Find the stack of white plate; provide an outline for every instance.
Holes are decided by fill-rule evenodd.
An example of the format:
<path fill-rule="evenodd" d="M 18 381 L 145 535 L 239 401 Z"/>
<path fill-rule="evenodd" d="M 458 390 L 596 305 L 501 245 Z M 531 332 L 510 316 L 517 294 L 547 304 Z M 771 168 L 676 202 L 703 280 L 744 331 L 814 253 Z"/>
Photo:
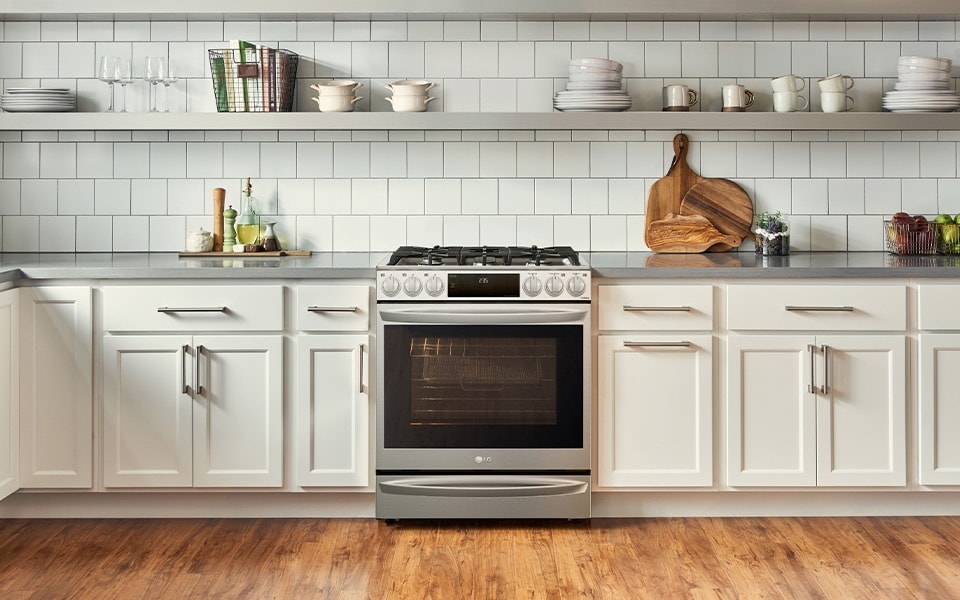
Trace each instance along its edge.
<path fill-rule="evenodd" d="M 609 112 L 623 111 L 631 107 L 631 97 L 622 90 L 622 65 L 616 61 L 600 58 L 575 58 L 569 62 L 570 77 L 565 90 L 557 92 L 554 98 L 554 108 L 561 111 L 586 111 Z"/>
<path fill-rule="evenodd" d="M 960 108 L 960 95 L 950 89 L 952 61 L 946 58 L 914 56 L 902 56 L 898 63 L 898 79 L 895 85 L 895 90 L 886 93 L 883 98 L 883 108 L 893 112 L 949 112 Z"/>
<path fill-rule="evenodd" d="M 8 112 L 62 112 L 75 110 L 75 97 L 68 88 L 7 88 L 0 98 L 0 108 Z"/>

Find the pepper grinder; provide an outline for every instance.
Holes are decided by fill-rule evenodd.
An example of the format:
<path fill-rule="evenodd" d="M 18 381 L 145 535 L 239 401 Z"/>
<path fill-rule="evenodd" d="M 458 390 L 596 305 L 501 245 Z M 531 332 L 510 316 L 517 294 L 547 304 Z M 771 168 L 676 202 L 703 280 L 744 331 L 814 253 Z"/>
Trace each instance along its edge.
<path fill-rule="evenodd" d="M 225 195 L 226 189 L 219 187 L 213 190 L 213 214 L 214 218 L 213 233 L 213 251 L 221 253 L 224 249 L 224 207 Z"/>
<path fill-rule="evenodd" d="M 224 230 L 223 239 L 223 252 L 232 252 L 236 241 L 236 234 L 234 226 L 237 215 L 237 211 L 229 204 L 229 208 L 223 211 Z"/>

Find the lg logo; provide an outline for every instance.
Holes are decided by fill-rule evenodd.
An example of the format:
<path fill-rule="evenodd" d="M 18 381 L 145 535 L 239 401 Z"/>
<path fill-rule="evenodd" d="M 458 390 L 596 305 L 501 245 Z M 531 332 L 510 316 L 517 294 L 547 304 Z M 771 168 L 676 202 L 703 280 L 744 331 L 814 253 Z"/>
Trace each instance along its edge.
<path fill-rule="evenodd" d="M 491 456 L 476 456 L 474 459 L 475 463 L 478 464 L 488 463 L 492 463 L 493 459 Z"/>

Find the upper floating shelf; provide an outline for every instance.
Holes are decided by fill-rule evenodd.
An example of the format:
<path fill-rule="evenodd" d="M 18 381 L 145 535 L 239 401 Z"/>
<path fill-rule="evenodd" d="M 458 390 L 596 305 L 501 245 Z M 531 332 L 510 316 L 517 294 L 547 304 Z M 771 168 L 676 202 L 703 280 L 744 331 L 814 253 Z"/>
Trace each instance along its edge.
<path fill-rule="evenodd" d="M 839 19 L 955 19 L 960 13 L 956 0 L 819 0 L 663 0 L 405 0 L 282 0 L 271 5 L 258 0 L 207 0 L 198 4 L 195 0 L 165 0 L 161 2 L 132 2 L 128 0 L 4 0 L 0 19 L 9 20 L 139 20 L 224 19 L 301 20 L 330 19 L 345 20 L 368 19 L 543 19 L 547 20 L 586 19 L 792 19 L 816 18 Z"/>
<path fill-rule="evenodd" d="M 402 113 L 382 112 L 330 113 L 308 112 L 270 113 L 0 113 L 0 130 L 10 131 L 145 130 L 175 131 L 240 130 L 782 130 L 960 130 L 960 113 L 889 113 L 867 112 L 829 113 L 791 113 L 653 112 L 630 111 L 613 113 L 596 112 L 540 113 L 466 113 L 450 112 Z"/>

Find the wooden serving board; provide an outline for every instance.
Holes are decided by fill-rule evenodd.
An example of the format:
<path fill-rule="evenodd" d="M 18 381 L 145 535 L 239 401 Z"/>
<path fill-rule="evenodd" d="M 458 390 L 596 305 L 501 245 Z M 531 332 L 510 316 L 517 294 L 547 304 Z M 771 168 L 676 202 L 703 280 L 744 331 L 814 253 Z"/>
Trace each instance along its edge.
<path fill-rule="evenodd" d="M 178 257 L 187 258 L 279 258 L 284 257 L 307 256 L 311 256 L 311 251 L 283 250 L 278 251 L 248 252 L 180 252 Z"/>
<path fill-rule="evenodd" d="M 725 243 L 715 248 L 709 248 L 711 252 L 725 251 L 738 247 L 744 238 L 750 236 L 753 219 L 753 206 L 750 197 L 738 184 L 726 179 L 712 178 L 702 180 L 690 189 L 682 199 L 679 215 L 690 216 L 697 215 L 705 217 L 722 233 L 738 237 L 738 243 L 731 245 Z"/>
<path fill-rule="evenodd" d="M 733 245 L 738 244 L 741 240 L 731 235 L 723 234 L 714 227 L 707 218 L 699 215 L 684 216 L 668 214 L 665 218 L 652 222 L 647 231 L 647 244 L 650 249 L 657 252 L 694 253 L 703 252 L 715 244 L 722 243 Z"/>
<path fill-rule="evenodd" d="M 652 247 L 650 243 L 649 231 L 652 223 L 663 219 L 669 214 L 680 215 L 681 202 L 689 190 L 704 179 L 694 171 L 687 163 L 686 158 L 689 146 L 689 138 L 684 134 L 677 134 L 673 140 L 674 158 L 666 174 L 652 185 L 648 194 L 646 209 L 645 232 L 645 241 L 648 247 Z"/>

